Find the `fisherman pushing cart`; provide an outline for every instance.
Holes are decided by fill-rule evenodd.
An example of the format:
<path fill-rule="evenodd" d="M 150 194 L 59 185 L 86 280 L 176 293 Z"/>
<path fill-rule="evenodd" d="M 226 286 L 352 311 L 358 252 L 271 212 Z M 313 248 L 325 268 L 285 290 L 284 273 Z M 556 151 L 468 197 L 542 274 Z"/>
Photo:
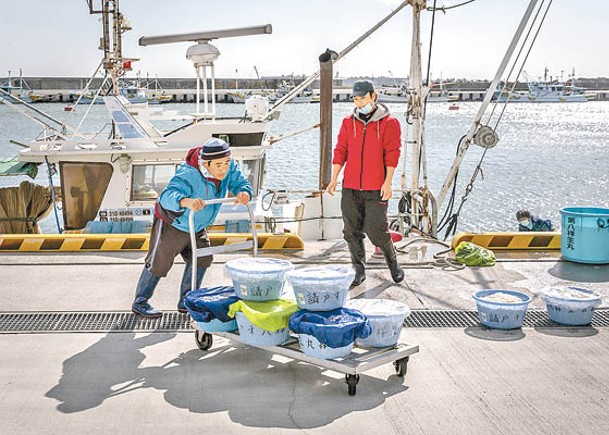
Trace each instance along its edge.
<path fill-rule="evenodd" d="M 206 206 L 205 201 L 226 197 L 228 191 L 233 194 L 237 203 L 246 205 L 252 197 L 252 187 L 232 157 L 229 145 L 223 140 L 211 137 L 203 146 L 191 149 L 187 154 L 186 158 L 161 194 L 155 206 L 149 250 L 145 260 L 145 265 L 136 287 L 135 298 L 132 304 L 133 313 L 148 318 L 158 318 L 163 314 L 149 303 L 161 278 L 166 276 L 173 264 L 175 258 L 179 253 L 186 263 L 181 283 L 177 310 L 182 313 L 187 313 L 184 303 L 184 296 L 191 290 L 192 256 L 189 234 L 189 215 L 200 210 L 194 217 L 197 249 L 205 248 L 210 246 L 206 228 L 213 223 L 222 204 L 210 204 Z M 196 288 L 200 287 L 207 268 L 211 266 L 213 256 L 197 257 L 196 274 Z"/>

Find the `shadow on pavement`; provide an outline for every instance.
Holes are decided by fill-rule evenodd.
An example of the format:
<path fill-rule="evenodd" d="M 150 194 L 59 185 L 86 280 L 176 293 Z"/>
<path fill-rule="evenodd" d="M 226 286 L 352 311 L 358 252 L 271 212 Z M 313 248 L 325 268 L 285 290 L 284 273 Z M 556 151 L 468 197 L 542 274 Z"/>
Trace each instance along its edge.
<path fill-rule="evenodd" d="M 505 330 L 489 328 L 482 326 L 476 326 L 474 327 L 468 327 L 464 329 L 465 334 L 472 337 L 486 340 L 507 342 L 520 340 L 526 337 L 521 328 Z"/>
<path fill-rule="evenodd" d="M 534 330 L 542 334 L 560 337 L 568 337 L 572 338 L 577 337 L 588 337 L 597 335 L 599 332 L 597 329 L 591 326 L 587 326 L 571 327 L 562 326 L 558 327 L 535 327 Z"/>
<path fill-rule="evenodd" d="M 548 270 L 549 274 L 558 278 L 575 282 L 585 282 L 596 283 L 609 282 L 609 265 L 599 265 L 583 264 L 566 261 L 561 261 L 556 263 L 553 267 Z"/>
<path fill-rule="evenodd" d="M 136 338 L 132 333 L 112 333 L 107 335 L 85 350 L 64 361 L 62 375 L 57 385 L 47 392 L 46 396 L 60 401 L 57 410 L 66 413 L 78 412 L 99 406 L 106 400 L 122 394 L 136 394 L 140 388 L 154 388 L 162 391 L 166 402 L 176 407 L 198 413 L 213 413 L 227 411 L 232 421 L 243 425 L 257 427 L 312 428 L 323 426 L 352 412 L 372 409 L 384 403 L 387 398 L 407 390 L 404 379 L 393 374 L 387 379 L 378 379 L 361 373 L 356 396 L 348 396 L 344 375 L 309 364 L 298 362 L 260 349 L 237 345 L 233 346 L 222 340 L 207 352 L 195 349 L 181 353 L 160 366 L 142 367 L 146 358 L 141 349 L 172 339 L 176 334 L 155 333 Z"/>
<path fill-rule="evenodd" d="M 99 406 L 104 400 L 114 394 L 113 386 L 133 381 L 141 377 L 139 366 L 145 360 L 145 356 L 141 349 L 172 339 L 177 334 L 150 334 L 136 339 L 135 333 L 112 333 L 107 335 L 82 352 L 76 354 L 64 361 L 62 375 L 57 385 L 50 389 L 45 396 L 59 401 L 58 410 L 65 413 L 74 413 Z"/>

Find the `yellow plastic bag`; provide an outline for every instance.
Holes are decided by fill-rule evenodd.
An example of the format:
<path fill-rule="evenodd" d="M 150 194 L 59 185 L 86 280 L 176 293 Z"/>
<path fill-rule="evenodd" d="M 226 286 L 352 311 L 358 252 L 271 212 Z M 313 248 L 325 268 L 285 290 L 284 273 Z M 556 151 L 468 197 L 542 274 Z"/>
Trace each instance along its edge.
<path fill-rule="evenodd" d="M 228 315 L 230 317 L 234 317 L 236 312 L 242 312 L 252 324 L 264 330 L 273 332 L 282 329 L 287 328 L 290 316 L 299 309 L 295 301 L 286 299 L 277 299 L 279 300 L 266 301 L 262 302 L 258 301 L 248 301 L 240 300 L 230 305 Z"/>
<path fill-rule="evenodd" d="M 468 266 L 493 266 L 495 263 L 495 255 L 491 250 L 478 246 L 473 243 L 464 241 L 459 243 L 455 250 L 456 260 Z"/>

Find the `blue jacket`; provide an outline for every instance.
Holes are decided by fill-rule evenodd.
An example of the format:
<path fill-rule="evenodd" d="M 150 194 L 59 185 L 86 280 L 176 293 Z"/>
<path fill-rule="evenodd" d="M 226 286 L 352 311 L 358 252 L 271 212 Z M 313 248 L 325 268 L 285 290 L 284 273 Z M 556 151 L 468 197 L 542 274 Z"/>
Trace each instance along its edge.
<path fill-rule="evenodd" d="M 161 219 L 181 231 L 189 232 L 188 224 L 190 209 L 181 207 L 179 203 L 184 198 L 200 198 L 204 200 L 225 198 L 229 190 L 235 196 L 240 192 L 247 192 L 252 199 L 252 187 L 239 168 L 235 161 L 231 160 L 227 175 L 222 181 L 205 177 L 199 170 L 197 158 L 199 148 L 195 148 L 189 151 L 185 162 L 181 164 L 167 186 L 161 194 L 155 208 L 155 214 Z M 199 232 L 213 223 L 220 209 L 221 204 L 206 206 L 195 214 L 194 222 L 195 226 L 195 232 Z"/>
<path fill-rule="evenodd" d="M 536 216 L 531 216 L 531 220 L 532 226 L 530 229 L 520 224 L 518 226 L 518 231 L 542 231 L 540 232 L 549 231 L 553 231 L 553 226 L 551 220 L 543 220 Z"/>

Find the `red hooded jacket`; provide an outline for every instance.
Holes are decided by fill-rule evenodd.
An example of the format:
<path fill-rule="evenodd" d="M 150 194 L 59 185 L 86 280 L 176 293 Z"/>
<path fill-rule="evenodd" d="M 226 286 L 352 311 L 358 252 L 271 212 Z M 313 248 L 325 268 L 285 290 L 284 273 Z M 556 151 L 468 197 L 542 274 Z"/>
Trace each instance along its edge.
<path fill-rule="evenodd" d="M 343 119 L 333 157 L 333 164 L 345 165 L 343 187 L 358 190 L 380 190 L 386 175 L 385 167 L 397 167 L 400 155 L 401 141 L 401 128 L 398 120 L 392 116 L 386 106 L 377 103 L 377 108 L 368 122 L 364 122 L 355 112 Z"/>

